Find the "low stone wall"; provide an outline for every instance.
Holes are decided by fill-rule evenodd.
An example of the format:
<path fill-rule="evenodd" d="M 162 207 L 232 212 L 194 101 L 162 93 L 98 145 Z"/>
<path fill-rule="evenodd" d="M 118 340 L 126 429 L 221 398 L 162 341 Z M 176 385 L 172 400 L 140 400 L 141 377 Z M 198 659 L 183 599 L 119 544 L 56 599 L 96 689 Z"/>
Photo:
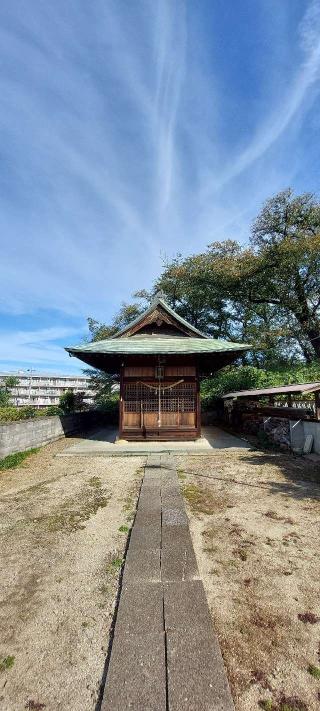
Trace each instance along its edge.
<path fill-rule="evenodd" d="M 28 420 L 6 423 L 0 423 L 0 459 L 12 453 L 22 451 L 43 445 L 60 438 L 77 432 L 86 430 L 102 422 L 102 418 L 101 413 L 94 411 L 61 416 L 39 417 Z"/>

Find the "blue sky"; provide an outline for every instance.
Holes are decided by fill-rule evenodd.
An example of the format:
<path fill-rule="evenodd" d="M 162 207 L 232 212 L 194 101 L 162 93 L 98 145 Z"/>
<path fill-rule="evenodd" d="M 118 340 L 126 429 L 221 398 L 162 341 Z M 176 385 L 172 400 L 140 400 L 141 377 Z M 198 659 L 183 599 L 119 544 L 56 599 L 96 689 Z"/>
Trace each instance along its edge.
<path fill-rule="evenodd" d="M 233 237 L 246 242 L 251 222 L 265 199 L 288 186 L 301 191 L 317 192 L 320 158 L 320 0 L 93 0 L 89 3 L 82 0 L 2 0 L 0 10 L 0 241 L 0 370 L 35 369 L 78 373 L 82 365 L 65 354 L 61 346 L 81 341 L 86 333 L 86 316 L 108 321 L 134 290 L 150 287 L 161 266 L 162 256 L 201 251 L 209 242 Z"/>

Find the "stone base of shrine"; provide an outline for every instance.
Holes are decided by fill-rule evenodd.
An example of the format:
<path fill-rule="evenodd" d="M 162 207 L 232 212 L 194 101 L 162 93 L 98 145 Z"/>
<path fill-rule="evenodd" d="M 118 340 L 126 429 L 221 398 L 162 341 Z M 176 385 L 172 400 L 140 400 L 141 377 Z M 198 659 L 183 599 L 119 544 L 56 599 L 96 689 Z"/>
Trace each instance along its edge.
<path fill-rule="evenodd" d="M 156 441 L 152 440 L 146 441 L 134 441 L 120 440 L 118 430 L 110 428 L 103 428 L 90 435 L 87 439 L 83 438 L 77 443 L 68 447 L 56 456 L 60 457 L 71 456 L 103 456 L 107 457 L 122 456 L 136 456 L 147 455 L 154 453 L 172 452 L 174 454 L 209 455 L 216 449 L 241 448 L 250 448 L 249 444 L 243 440 L 228 433 L 215 426 L 202 427 L 201 437 L 192 441 Z"/>

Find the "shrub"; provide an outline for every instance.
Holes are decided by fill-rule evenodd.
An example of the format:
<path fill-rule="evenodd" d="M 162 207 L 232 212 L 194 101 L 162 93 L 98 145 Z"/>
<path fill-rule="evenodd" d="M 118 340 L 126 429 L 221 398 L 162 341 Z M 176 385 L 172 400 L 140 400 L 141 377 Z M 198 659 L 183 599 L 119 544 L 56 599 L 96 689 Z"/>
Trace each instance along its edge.
<path fill-rule="evenodd" d="M 31 406 L 27 406 L 19 408 L 11 406 L 12 407 L 0 407 L 0 422 L 7 422 L 23 420 L 33 418 L 37 416 L 40 411 L 35 409 Z"/>
<path fill-rule="evenodd" d="M 44 416 L 59 416 L 63 415 L 63 411 L 61 407 L 54 405 L 50 405 L 52 406 L 49 406 L 42 411 L 44 414 Z"/>

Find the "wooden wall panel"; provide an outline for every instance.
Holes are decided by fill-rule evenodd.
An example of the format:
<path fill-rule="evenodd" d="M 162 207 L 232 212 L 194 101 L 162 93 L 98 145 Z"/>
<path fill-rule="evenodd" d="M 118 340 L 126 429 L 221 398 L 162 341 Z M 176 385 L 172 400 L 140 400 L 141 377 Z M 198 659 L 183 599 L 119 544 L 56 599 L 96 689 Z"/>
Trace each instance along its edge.
<path fill-rule="evenodd" d="M 178 376 L 182 377 L 185 376 L 195 376 L 196 374 L 196 367 L 194 366 L 166 366 L 165 369 L 165 376 L 169 377 L 172 376 Z"/>
<path fill-rule="evenodd" d="M 196 414 L 193 412 L 185 412 L 180 414 L 180 426 L 182 426 L 195 427 L 196 423 Z"/>
<path fill-rule="evenodd" d="M 125 366 L 124 369 L 124 377 L 137 377 L 137 378 L 145 376 L 146 377 L 154 377 L 155 372 L 155 368 L 152 366 L 144 366 L 140 367 L 136 366 Z"/>
<path fill-rule="evenodd" d="M 123 428 L 128 428 L 139 427 L 140 429 L 140 413 L 138 412 L 124 412 L 123 415 Z"/>

